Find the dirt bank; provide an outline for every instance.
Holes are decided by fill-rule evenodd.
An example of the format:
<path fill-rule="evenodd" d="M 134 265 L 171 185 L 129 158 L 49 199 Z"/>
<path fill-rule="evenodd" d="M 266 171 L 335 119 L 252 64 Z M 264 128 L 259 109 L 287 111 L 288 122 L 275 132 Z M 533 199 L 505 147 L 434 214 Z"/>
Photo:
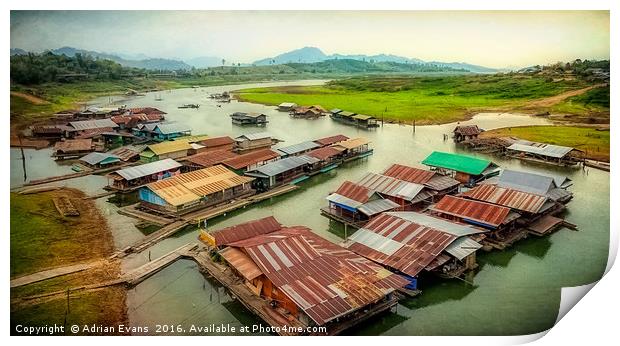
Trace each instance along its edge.
<path fill-rule="evenodd" d="M 30 298 L 49 293 L 113 279 L 120 275 L 120 262 L 106 260 L 113 253 L 114 247 L 112 235 L 104 217 L 100 213 L 93 200 L 83 199 L 86 195 L 79 190 L 63 188 L 58 190 L 26 195 L 11 193 L 11 278 L 19 277 L 53 268 L 83 263 L 102 262 L 90 269 L 29 284 L 11 289 L 11 325 L 21 324 L 38 325 L 58 323 L 62 325 L 65 319 L 76 324 L 86 324 L 117 325 L 127 321 L 125 301 L 126 293 L 123 287 L 117 286 L 96 291 L 71 293 L 68 305 L 66 296 L 35 299 Z M 55 207 L 53 199 L 66 196 L 80 213 L 77 217 L 62 217 Z"/>

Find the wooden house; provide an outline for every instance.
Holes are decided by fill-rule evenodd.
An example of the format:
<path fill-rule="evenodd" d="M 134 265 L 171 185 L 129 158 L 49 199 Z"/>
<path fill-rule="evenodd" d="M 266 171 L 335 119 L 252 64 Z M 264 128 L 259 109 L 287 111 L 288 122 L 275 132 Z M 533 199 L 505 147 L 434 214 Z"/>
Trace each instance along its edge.
<path fill-rule="evenodd" d="M 232 170 L 239 174 L 241 174 L 247 171 L 252 170 L 260 166 L 276 161 L 280 159 L 280 154 L 274 150 L 268 149 L 261 149 L 263 150 L 258 150 L 239 155 L 235 155 L 222 161 L 222 164 Z"/>
<path fill-rule="evenodd" d="M 292 110 L 298 106 L 296 103 L 289 102 L 286 102 L 279 104 L 277 108 L 279 111 L 288 112 L 292 111 Z"/>
<path fill-rule="evenodd" d="M 328 204 L 328 208 L 321 208 L 321 214 L 331 219 L 356 227 L 360 227 L 373 218 L 384 212 L 397 209 L 399 205 L 389 199 L 385 199 L 379 194 L 374 191 L 363 186 L 346 180 L 336 191 L 327 196 Z"/>
<path fill-rule="evenodd" d="M 188 151 L 192 149 L 191 144 L 186 141 L 167 141 L 159 143 L 148 145 L 146 149 L 140 153 L 140 160 L 143 162 L 151 162 L 160 160 L 168 158 L 176 159 L 188 156 Z"/>
<path fill-rule="evenodd" d="M 473 139 L 477 138 L 482 131 L 477 125 L 458 125 L 453 131 L 453 138 L 455 142 L 459 143 L 464 141 Z"/>
<path fill-rule="evenodd" d="M 254 193 L 250 186 L 253 179 L 249 177 L 240 176 L 220 165 L 175 175 L 149 184 L 139 189 L 139 195 L 141 206 L 159 213 L 174 215 L 180 215 L 195 210 L 214 206 L 225 203 L 233 199 L 245 197 Z"/>
<path fill-rule="evenodd" d="M 240 153 L 246 152 L 258 149 L 270 148 L 274 143 L 275 141 L 269 133 L 263 132 L 259 132 L 261 133 L 256 133 L 241 135 L 235 138 L 235 142 L 234 146 L 233 151 Z"/>
<path fill-rule="evenodd" d="M 259 113 L 252 113 L 236 112 L 230 115 L 233 124 L 242 125 L 266 125 L 268 122 L 265 114 Z"/>
<path fill-rule="evenodd" d="M 107 189 L 123 192 L 129 192 L 145 184 L 164 179 L 177 174 L 180 174 L 180 169 L 183 165 L 171 159 L 164 159 L 162 160 L 153 162 L 137 166 L 124 168 L 116 171 L 108 175 L 108 184 Z"/>
<path fill-rule="evenodd" d="M 306 227 L 301 226 L 283 227 L 272 217 L 252 221 L 210 233 L 202 232 L 199 238 L 210 246 L 215 245 L 218 253 L 227 267 L 226 271 L 217 272 L 216 275 L 232 275 L 231 281 L 239 280 L 244 283 L 248 293 L 240 296 L 244 303 L 264 307 L 258 308 L 272 324 L 285 323 L 306 331 L 308 326 L 324 326 L 326 330 L 320 334 L 333 335 L 344 329 L 343 323 L 350 326 L 395 306 L 397 299 L 393 293 L 407 284 L 407 280 L 352 252 L 322 238 Z"/>
<path fill-rule="evenodd" d="M 273 188 L 293 181 L 296 179 L 309 174 L 314 170 L 314 165 L 318 163 L 318 159 L 304 155 L 299 156 L 293 156 L 278 160 L 258 167 L 252 170 L 245 172 L 246 175 L 257 179 L 253 183 L 253 187 L 260 192 L 269 190 Z"/>
<path fill-rule="evenodd" d="M 55 142 L 53 156 L 60 159 L 72 158 L 76 158 L 84 155 L 95 150 L 91 139 L 68 139 L 66 140 Z"/>

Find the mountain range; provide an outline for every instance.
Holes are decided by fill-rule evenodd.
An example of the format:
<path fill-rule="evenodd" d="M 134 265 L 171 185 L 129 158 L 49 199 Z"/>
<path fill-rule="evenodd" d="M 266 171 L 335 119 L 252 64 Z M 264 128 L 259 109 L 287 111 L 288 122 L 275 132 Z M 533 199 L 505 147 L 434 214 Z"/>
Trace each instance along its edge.
<path fill-rule="evenodd" d="M 470 64 L 462 62 L 442 62 L 436 61 L 426 62 L 420 59 L 414 58 L 409 58 L 400 56 L 383 54 L 373 55 L 347 55 L 337 54 L 327 55 L 317 47 L 305 47 L 278 55 L 274 57 L 257 60 L 252 64 L 259 65 L 281 64 L 292 63 L 312 63 L 335 59 L 345 59 L 360 60 L 370 62 L 391 62 L 409 64 L 420 64 L 435 65 L 443 67 L 458 69 L 464 69 L 471 72 L 482 73 L 492 73 L 500 71 L 499 69 L 490 68 L 482 66 Z"/>
<path fill-rule="evenodd" d="M 388 54 L 366 55 L 326 54 L 317 47 L 305 47 L 277 55 L 277 56 L 254 61 L 251 65 L 262 66 L 295 63 L 315 63 L 333 60 L 355 60 L 372 63 L 390 62 L 389 63 L 424 65 L 444 67 L 449 69 L 464 70 L 476 73 L 494 73 L 502 70 L 461 62 L 449 62 L 432 61 L 428 62 L 415 58 L 410 58 Z M 142 54 L 106 53 L 86 50 L 70 47 L 63 47 L 56 49 L 51 49 L 50 52 L 60 55 L 74 56 L 78 53 L 102 59 L 108 59 L 127 67 L 143 68 L 153 70 L 188 70 L 192 68 L 205 68 L 222 66 L 222 57 L 205 56 L 182 60 L 178 59 L 155 58 Z M 28 54 L 25 50 L 17 48 L 11 48 L 11 55 L 19 55 Z M 251 64 L 240 64 L 245 67 Z"/>

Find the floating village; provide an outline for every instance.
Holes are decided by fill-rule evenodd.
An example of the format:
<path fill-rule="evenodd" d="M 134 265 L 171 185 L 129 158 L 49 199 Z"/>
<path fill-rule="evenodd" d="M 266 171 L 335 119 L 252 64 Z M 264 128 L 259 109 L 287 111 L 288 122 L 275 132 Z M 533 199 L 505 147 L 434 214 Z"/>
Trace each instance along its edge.
<path fill-rule="evenodd" d="M 315 212 L 344 226 L 344 239 L 338 243 L 328 241 L 303 224 L 284 224 L 275 215 L 213 230 L 207 221 L 262 201 L 295 191 L 305 179 L 338 169 L 342 164 L 380 154 L 384 148 L 376 148 L 365 136 L 351 137 L 335 132 L 320 138 L 305 138 L 299 133 L 299 143 L 285 143 L 268 132 L 267 114 L 236 112 L 229 115 L 232 123 L 247 130 L 239 136 L 212 136 L 194 133 L 189 125 L 166 121 L 166 113 L 154 107 L 130 108 L 110 108 L 90 107 L 80 111 L 59 112 L 51 122 L 30 127 L 22 138 L 24 144 L 36 147 L 42 142 L 53 143 L 53 158 L 71 163 L 73 173 L 26 182 L 19 193 L 35 193 L 53 188 L 44 184 L 94 174 L 106 176 L 108 183 L 102 196 L 137 194 L 137 202 L 120 208 L 118 213 L 161 228 L 113 254 L 114 259 L 143 251 L 190 225 L 200 228 L 196 240 L 124 274 L 120 279 L 99 286 L 122 284 L 133 286 L 182 257 L 194 260 L 205 274 L 217 280 L 252 313 L 283 335 L 306 334 L 334 335 L 394 308 L 402 298 L 415 299 L 422 291 L 419 285 L 432 276 L 444 280 L 462 280 L 478 268 L 477 253 L 505 250 L 525 238 L 546 236 L 559 229 L 578 230 L 578 226 L 561 218 L 573 196 L 571 178 L 507 169 L 480 157 L 431 150 L 421 163 L 387 165 L 382 171 L 368 171 L 361 179 L 342 180 L 336 189 L 322 198 L 323 207 Z M 585 161 L 578 149 L 521 140 L 513 137 L 489 140 L 477 138 L 483 130 L 476 125 L 458 125 L 449 135 L 461 148 L 550 165 L 582 167 Z M 315 119 L 328 116 L 333 121 L 371 131 L 383 125 L 379 118 L 338 109 L 326 110 L 319 105 L 301 106 L 294 103 L 281 103 L 276 109 L 294 118 Z M 76 215 L 76 208 L 67 197 L 53 200 L 60 215 Z M 231 95 L 227 92 L 208 95 L 218 103 L 230 103 Z M 198 109 L 199 104 L 183 104 L 179 109 Z"/>

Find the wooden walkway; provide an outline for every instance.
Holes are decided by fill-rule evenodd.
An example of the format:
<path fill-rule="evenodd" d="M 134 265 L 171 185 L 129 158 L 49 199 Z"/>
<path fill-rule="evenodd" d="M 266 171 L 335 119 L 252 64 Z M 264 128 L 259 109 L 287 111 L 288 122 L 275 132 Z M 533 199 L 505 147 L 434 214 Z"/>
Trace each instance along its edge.
<path fill-rule="evenodd" d="M 150 234 L 141 240 L 117 252 L 109 258 L 122 258 L 131 253 L 137 253 L 141 252 L 157 243 L 162 240 L 174 234 L 182 229 L 188 225 L 188 223 L 184 221 L 175 221 L 165 226 L 157 231 Z"/>
<path fill-rule="evenodd" d="M 190 223 L 194 224 L 198 224 L 203 221 L 211 219 L 237 209 L 242 208 L 255 203 L 290 192 L 299 188 L 297 185 L 285 185 L 269 191 L 244 198 L 218 207 L 205 209 L 206 210 L 200 210 L 183 215 L 181 218 Z"/>
<path fill-rule="evenodd" d="M 190 251 L 197 248 L 199 244 L 193 243 L 188 243 L 156 259 L 128 272 L 122 276 L 122 281 L 126 283 L 130 286 L 134 286 L 171 264 L 182 257 L 187 257 L 194 258 L 190 255 Z"/>
<path fill-rule="evenodd" d="M 92 268 L 98 265 L 101 265 L 102 261 L 95 261 L 97 262 L 83 263 L 55 268 L 19 277 L 11 280 L 10 285 L 11 288 L 18 287 L 49 279 L 52 278 L 82 271 Z"/>
<path fill-rule="evenodd" d="M 138 209 L 140 203 L 136 203 L 134 204 L 120 208 L 117 212 L 122 215 L 128 216 L 151 223 L 163 226 L 167 225 L 175 221 L 175 220 L 143 211 Z"/>
<path fill-rule="evenodd" d="M 91 169 L 87 171 L 72 173 L 64 175 L 45 178 L 41 179 L 33 180 L 22 185 L 25 186 L 32 186 L 71 179 L 85 176 L 93 174 L 99 174 L 117 170 L 128 166 L 132 166 L 137 164 L 140 162 L 128 162 L 120 165 L 98 169 L 93 170 Z"/>

